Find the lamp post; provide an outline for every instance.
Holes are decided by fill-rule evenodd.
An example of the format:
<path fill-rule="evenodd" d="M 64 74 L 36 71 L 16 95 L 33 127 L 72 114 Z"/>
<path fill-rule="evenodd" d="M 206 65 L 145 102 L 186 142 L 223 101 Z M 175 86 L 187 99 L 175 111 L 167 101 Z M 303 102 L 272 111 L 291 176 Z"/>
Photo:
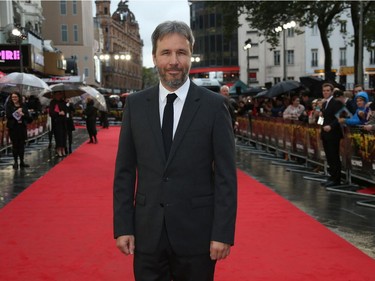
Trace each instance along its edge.
<path fill-rule="evenodd" d="M 249 52 L 251 47 L 252 47 L 251 43 L 251 39 L 247 39 L 245 42 L 243 49 L 247 51 L 247 85 L 250 86 L 250 63 Z"/>
<path fill-rule="evenodd" d="M 108 67 L 110 66 L 111 62 L 116 61 L 130 61 L 132 58 L 130 53 L 126 52 L 120 52 L 118 53 L 99 53 L 94 56 L 94 59 L 98 59 L 102 64 L 102 62 Z M 111 78 L 112 82 L 111 88 L 113 94 L 114 90 L 115 74 L 116 73 L 115 69 L 112 63 L 112 67 L 108 69 L 110 70 L 108 71 L 107 69 L 105 70 L 106 76 L 109 74 Z M 104 86 L 108 88 L 108 86 L 105 80 Z M 100 65 L 101 73 L 102 71 L 102 65 Z"/>
<path fill-rule="evenodd" d="M 22 46 L 22 40 L 24 40 L 28 37 L 26 35 L 22 30 L 22 28 L 15 27 L 12 31 L 12 35 L 16 37 L 19 47 L 19 51 L 20 69 L 21 74 L 23 71 L 23 63 Z"/>
<path fill-rule="evenodd" d="M 287 79 L 286 59 L 286 39 L 285 30 L 290 28 L 294 28 L 296 26 L 296 22 L 294 21 L 292 21 L 285 24 L 282 25 L 284 26 L 279 26 L 275 28 L 275 31 L 278 32 L 282 32 L 283 40 L 282 47 L 283 65 L 283 81 L 286 81 Z"/>

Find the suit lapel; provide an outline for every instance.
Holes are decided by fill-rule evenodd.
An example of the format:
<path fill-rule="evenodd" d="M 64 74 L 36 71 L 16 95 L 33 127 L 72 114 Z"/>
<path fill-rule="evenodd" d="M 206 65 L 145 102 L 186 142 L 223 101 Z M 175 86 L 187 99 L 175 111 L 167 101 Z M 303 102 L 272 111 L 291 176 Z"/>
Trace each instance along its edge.
<path fill-rule="evenodd" d="M 172 144 L 171 149 L 167 163 L 168 166 L 184 136 L 192 121 L 194 116 L 200 105 L 200 101 L 201 95 L 199 91 L 197 91 L 197 87 L 191 83 L 184 105 L 179 122 Z"/>
<path fill-rule="evenodd" d="M 149 122 L 152 132 L 154 136 L 155 142 L 159 149 L 161 157 L 165 160 L 165 157 L 163 141 L 161 130 L 160 120 L 159 103 L 159 98 L 158 87 L 156 87 L 149 92 L 149 94 L 146 99 L 147 103 L 147 114 Z"/>

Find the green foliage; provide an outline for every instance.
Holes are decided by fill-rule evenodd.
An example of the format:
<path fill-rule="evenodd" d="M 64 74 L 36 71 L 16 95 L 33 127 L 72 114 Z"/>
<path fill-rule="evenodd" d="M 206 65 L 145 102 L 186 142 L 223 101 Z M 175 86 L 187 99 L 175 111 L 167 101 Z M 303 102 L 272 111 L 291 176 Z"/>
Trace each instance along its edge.
<path fill-rule="evenodd" d="M 157 85 L 159 81 L 159 78 L 157 72 L 154 68 L 149 68 L 143 67 L 142 70 L 143 89 L 153 86 Z"/>

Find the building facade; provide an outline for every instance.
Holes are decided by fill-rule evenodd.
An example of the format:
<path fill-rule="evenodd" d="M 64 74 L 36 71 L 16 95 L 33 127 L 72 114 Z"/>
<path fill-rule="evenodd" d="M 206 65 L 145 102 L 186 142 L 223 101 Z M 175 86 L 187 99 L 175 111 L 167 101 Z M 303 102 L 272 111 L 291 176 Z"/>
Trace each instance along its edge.
<path fill-rule="evenodd" d="M 324 62 L 325 56 L 319 33 L 317 26 L 311 28 L 307 27 L 299 27 L 297 21 L 295 28 L 284 29 L 279 34 L 280 38 L 278 46 L 273 47 L 255 30 L 250 29 L 245 19 L 245 15 L 240 15 L 239 20 L 241 25 L 238 30 L 238 46 L 240 73 L 240 79 L 245 82 L 249 76 L 252 82 L 251 86 L 270 86 L 285 79 L 299 81 L 299 77 L 304 76 L 316 76 L 324 79 Z M 333 25 L 333 29 L 330 35 L 329 40 L 332 52 L 332 70 L 336 75 L 336 82 L 342 85 L 347 89 L 353 89 L 354 83 L 354 45 L 350 44 L 353 36 L 353 27 L 350 19 L 344 12 L 340 17 L 336 19 L 337 24 Z M 375 50 L 369 51 L 365 48 L 363 50 L 364 58 L 363 62 L 364 66 L 364 87 L 371 90 L 375 85 Z M 244 42 L 249 39 L 252 42 L 248 57 L 243 48 Z M 297 34 L 295 30 L 297 27 L 302 33 Z M 250 65 L 249 70 L 247 70 L 247 65 Z"/>
<path fill-rule="evenodd" d="M 239 72 L 240 68 L 238 64 L 239 59 L 238 50 L 238 40 L 237 31 L 235 31 L 229 36 L 224 35 L 224 27 L 223 14 L 219 7 L 208 4 L 207 1 L 195 1 L 190 0 L 190 25 L 195 38 L 195 42 L 193 58 L 190 76 L 194 78 L 210 78 L 217 79 L 222 83 L 230 85 L 239 79 Z"/>
<path fill-rule="evenodd" d="M 93 59 L 94 55 L 94 27 L 92 17 L 93 9 L 93 5 L 92 1 L 86 1 L 80 0 L 68 1 L 42 1 L 43 13 L 45 20 L 42 26 L 42 32 L 44 37 L 50 39 L 55 47 L 63 53 L 66 64 L 66 75 L 70 75 L 81 76 L 83 81 L 90 85 L 98 86 L 94 77 L 94 63 Z"/>
<path fill-rule="evenodd" d="M 138 23 L 133 13 L 129 10 L 128 1 L 120 1 L 117 10 L 111 15 L 110 6 L 111 1 L 106 0 L 104 1 L 95 1 L 96 7 L 96 14 L 95 21 L 97 29 L 95 30 L 96 46 L 95 66 L 101 69 L 101 86 L 109 92 L 116 94 L 132 91 L 136 91 L 142 89 L 142 75 L 143 55 L 142 51 L 143 43 L 140 36 Z"/>
<path fill-rule="evenodd" d="M 41 1 L 34 1 L 6 0 L 0 2 L 0 71 L 7 73 L 16 71 L 21 72 L 28 72 L 43 75 L 45 60 L 43 52 L 43 40 L 41 36 L 41 28 L 43 20 Z M 15 29 L 18 33 L 14 33 Z"/>

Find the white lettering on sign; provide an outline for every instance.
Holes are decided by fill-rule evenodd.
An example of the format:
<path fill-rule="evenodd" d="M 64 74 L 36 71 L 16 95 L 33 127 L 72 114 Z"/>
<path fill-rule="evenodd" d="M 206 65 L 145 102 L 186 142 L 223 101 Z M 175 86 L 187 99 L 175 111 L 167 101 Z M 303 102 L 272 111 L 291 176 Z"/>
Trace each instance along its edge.
<path fill-rule="evenodd" d="M 0 53 L 0 59 L 5 61 L 6 60 L 20 60 L 20 51 L 18 50 L 1 50 Z"/>
<path fill-rule="evenodd" d="M 351 160 L 351 163 L 353 166 L 362 167 L 362 161 L 358 160 Z"/>

